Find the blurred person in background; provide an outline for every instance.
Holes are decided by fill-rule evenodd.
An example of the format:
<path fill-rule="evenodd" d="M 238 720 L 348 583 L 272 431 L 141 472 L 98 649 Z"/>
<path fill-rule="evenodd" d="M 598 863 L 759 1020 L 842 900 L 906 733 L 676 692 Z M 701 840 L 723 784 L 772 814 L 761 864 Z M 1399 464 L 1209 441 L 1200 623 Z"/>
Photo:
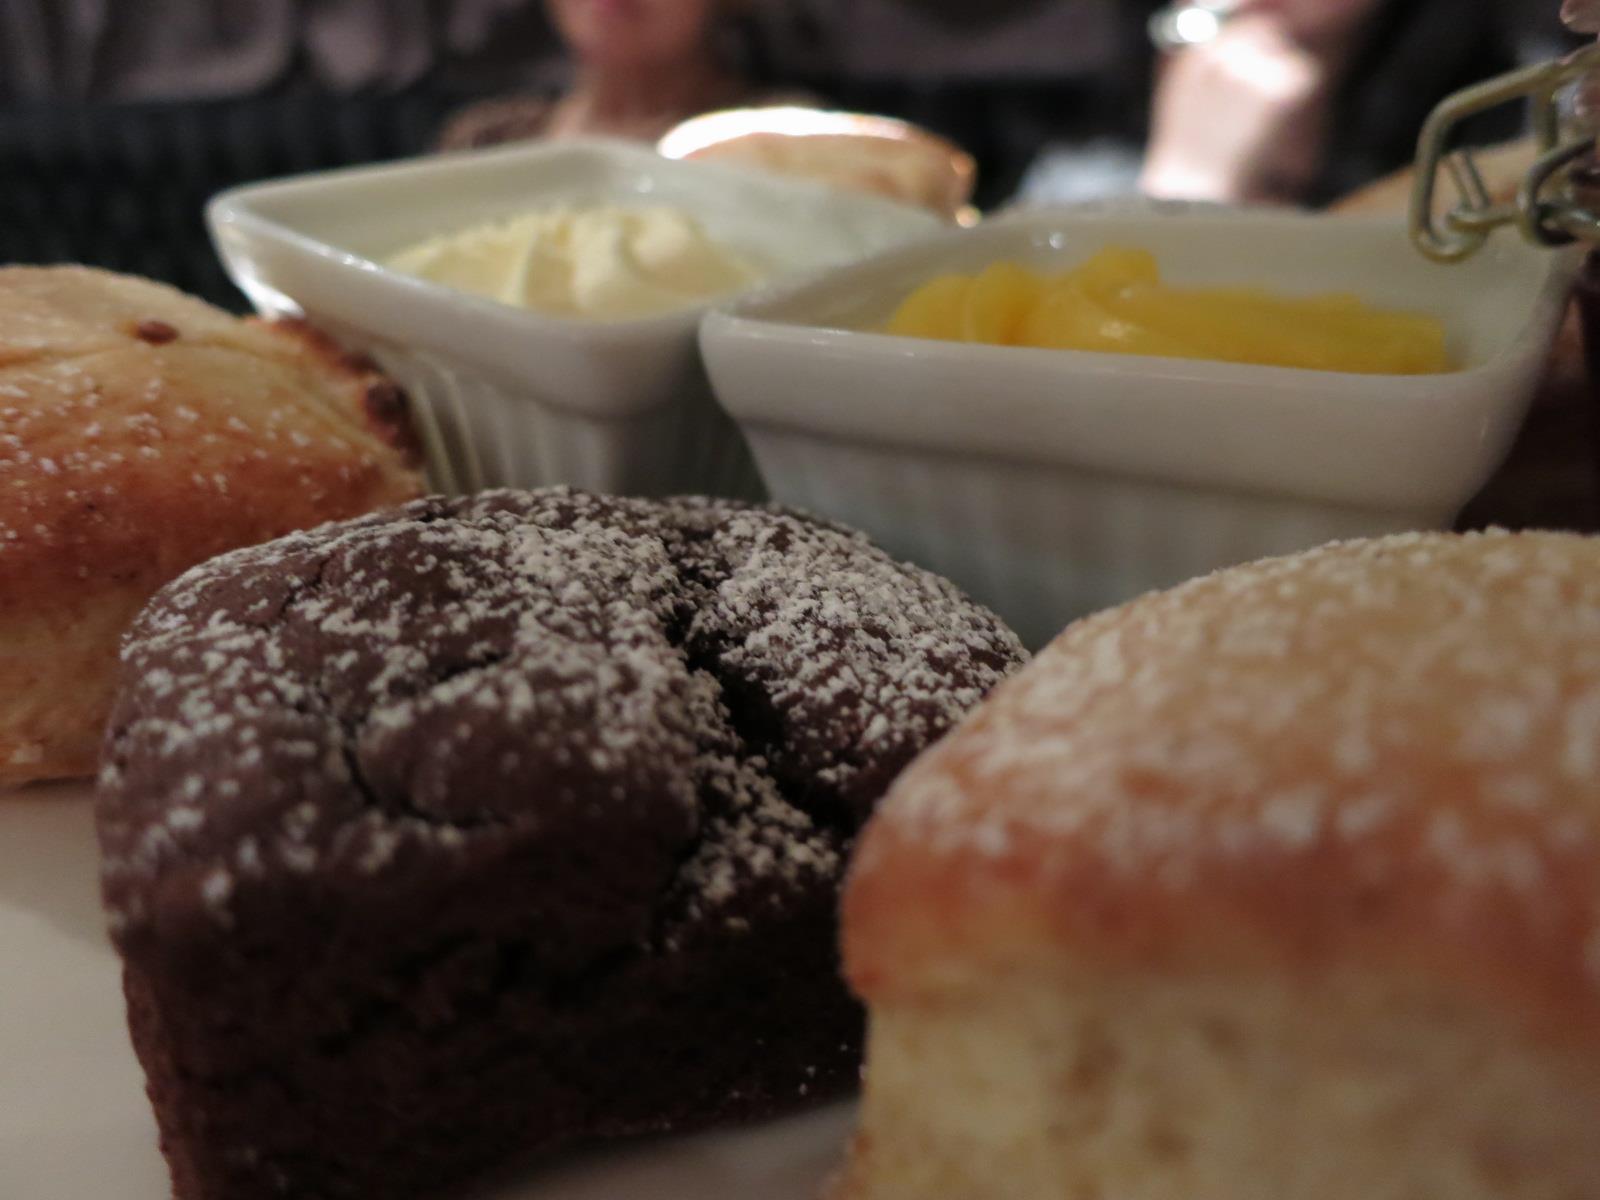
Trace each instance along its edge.
<path fill-rule="evenodd" d="M 1166 55 L 1158 70 L 1149 147 L 1140 179 L 1151 194 L 1233 202 L 1324 202 L 1410 162 L 1422 122 L 1434 104 L 1452 91 L 1519 65 L 1561 53 L 1572 44 L 1560 28 L 1557 5 L 1540 0 L 1241 0 L 1223 7 L 1214 36 Z M 1475 141 L 1495 141 L 1520 134 L 1519 114 L 1507 110 L 1470 131 Z"/>
<path fill-rule="evenodd" d="M 1306 194 L 1314 183 L 1326 152 L 1338 86 L 1382 0 L 1242 0 L 1234 8 L 1178 8 L 1168 19 L 1179 28 L 1184 17 L 1198 17 L 1201 31 L 1216 30 L 1193 45 L 1179 45 L 1158 68 L 1149 141 L 1140 178 L 1141 190 L 1151 195 L 1229 202 L 1292 200 Z"/>
<path fill-rule="evenodd" d="M 655 141 L 683 119 L 718 108 L 794 101 L 797 97 L 764 90 L 748 74 L 751 49 L 743 0 L 548 0 L 545 9 L 569 56 L 570 84 L 560 96 L 513 96 L 475 105 L 448 122 L 439 141 L 444 149 L 459 149 L 527 138 L 592 134 Z"/>
<path fill-rule="evenodd" d="M 1153 51 L 1146 78 L 1151 93 L 1136 184 L 1148 194 L 1235 203 L 1288 203 L 1319 206 L 1410 163 L 1422 123 L 1435 103 L 1454 90 L 1520 65 L 1561 53 L 1573 43 L 1560 26 L 1555 0 L 1236 0 L 1232 3 L 1175 3 L 1165 10 L 1166 26 L 1187 8 L 1210 33 L 1193 44 Z M 1050 147 L 1022 185 L 1025 199 L 1075 198 L 1083 180 L 1074 178 L 1076 146 Z M 1508 110 L 1477 123 L 1468 133 L 1477 141 L 1503 140 L 1521 133 L 1519 114 Z"/>
<path fill-rule="evenodd" d="M 243 306 L 210 249 L 202 218 L 204 202 L 224 187 L 261 178 L 426 152 L 446 114 L 472 99 L 555 74 L 560 51 L 537 0 L 38 0 L 0 0 L 0 261 L 89 263 L 159 278 L 233 308 Z"/>
<path fill-rule="evenodd" d="M 1424 114 L 1447 91 L 1558 49 L 1555 0 L 1242 0 L 1208 43 L 1159 55 L 1146 31 L 1157 0 L 703 0 L 87 0 L 0 0 L 0 261 L 86 261 L 165 279 L 219 302 L 239 304 L 209 249 L 200 214 L 214 192 L 246 180 L 424 152 L 438 143 L 474 145 L 527 136 L 599 131 L 651 140 L 680 118 L 726 104 L 770 102 L 800 88 L 832 106 L 902 116 L 966 146 L 980 161 L 979 205 L 992 208 L 1013 198 L 1053 200 L 1150 190 L 1216 199 L 1321 202 L 1407 162 Z M 514 100 L 473 108 L 474 102 L 510 93 Z"/>

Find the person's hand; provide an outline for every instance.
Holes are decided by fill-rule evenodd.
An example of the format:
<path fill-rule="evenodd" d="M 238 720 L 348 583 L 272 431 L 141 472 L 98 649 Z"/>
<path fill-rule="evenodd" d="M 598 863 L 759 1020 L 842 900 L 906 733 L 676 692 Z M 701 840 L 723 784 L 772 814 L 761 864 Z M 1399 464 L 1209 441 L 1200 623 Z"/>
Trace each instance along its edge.
<path fill-rule="evenodd" d="M 1561 15 L 1568 27 L 1580 33 L 1600 34 L 1600 0 L 1564 0 Z"/>
<path fill-rule="evenodd" d="M 1600 34 L 1600 0 L 1564 0 L 1561 12 L 1562 21 L 1575 32 L 1585 34 Z M 1576 114 L 1587 127 L 1600 129 L 1600 72 L 1591 71 L 1581 80 L 1576 97 Z"/>
<path fill-rule="evenodd" d="M 1153 106 L 1152 132 L 1141 180 L 1141 188 L 1152 195 L 1234 202 L 1292 199 L 1310 183 L 1320 161 L 1333 89 L 1350 46 L 1378 0 L 1244 0 L 1213 41 L 1178 51 L 1162 67 Z"/>
<path fill-rule="evenodd" d="M 1243 0 L 1236 10 L 1236 19 L 1259 17 L 1273 24 L 1281 35 L 1301 46 L 1316 52 L 1327 52 L 1341 47 L 1356 35 L 1377 6 L 1375 0 Z"/>

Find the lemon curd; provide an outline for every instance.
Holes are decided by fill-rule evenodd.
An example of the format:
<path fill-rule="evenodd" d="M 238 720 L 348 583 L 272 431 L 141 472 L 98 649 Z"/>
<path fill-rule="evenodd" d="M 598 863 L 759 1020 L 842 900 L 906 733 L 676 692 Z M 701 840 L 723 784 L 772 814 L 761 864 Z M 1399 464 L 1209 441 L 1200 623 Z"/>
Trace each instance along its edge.
<path fill-rule="evenodd" d="M 1010 261 L 995 262 L 976 275 L 950 274 L 933 279 L 906 297 L 885 328 L 898 335 L 982 343 L 1204 359 L 1357 373 L 1426 374 L 1451 370 L 1442 323 L 1426 315 L 1374 308 L 1350 293 L 1329 293 L 1294 298 L 1251 287 L 1174 287 L 1162 282 L 1155 257 L 1144 250 L 1111 246 L 1065 273 L 1044 274 Z"/>

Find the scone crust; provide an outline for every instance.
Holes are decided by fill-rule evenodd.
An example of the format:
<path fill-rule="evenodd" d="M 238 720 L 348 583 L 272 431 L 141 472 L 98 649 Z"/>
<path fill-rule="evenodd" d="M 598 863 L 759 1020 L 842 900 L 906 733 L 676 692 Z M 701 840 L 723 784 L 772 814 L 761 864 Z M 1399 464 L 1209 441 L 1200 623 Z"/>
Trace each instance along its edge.
<path fill-rule="evenodd" d="M 1567 534 L 1410 535 L 1341 545 L 1223 572 L 1076 624 L 900 780 L 864 836 L 844 905 L 846 966 L 858 993 L 875 1006 L 956 992 L 992 971 L 1256 969 L 1310 974 L 1350 965 L 1463 983 L 1545 1035 L 1600 1037 L 1600 541 Z"/>
<path fill-rule="evenodd" d="M 399 392 L 367 360 L 347 355 L 301 324 L 244 322 L 163 285 L 83 267 L 0 268 L 0 673 L 15 685 L 0 703 L 0 785 L 91 772 L 115 665 L 116 634 L 145 598 L 188 566 L 230 548 L 413 498 L 422 487 Z"/>

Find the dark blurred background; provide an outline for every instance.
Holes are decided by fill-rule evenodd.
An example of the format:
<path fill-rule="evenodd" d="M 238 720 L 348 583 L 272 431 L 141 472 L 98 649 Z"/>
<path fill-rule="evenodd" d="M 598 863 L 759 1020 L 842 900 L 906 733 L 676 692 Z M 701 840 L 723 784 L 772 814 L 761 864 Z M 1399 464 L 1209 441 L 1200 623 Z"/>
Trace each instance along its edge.
<path fill-rule="evenodd" d="M 673 0 L 146 0 L 0 0 L 0 261 L 93 263 L 163 279 L 230 307 L 242 307 L 207 246 L 200 215 L 205 199 L 224 187 L 265 177 L 428 152 L 453 114 L 490 99 L 548 104 L 575 83 L 566 23 L 580 3 L 599 5 L 617 20 Z M 753 94 L 802 93 L 816 103 L 905 117 L 948 136 L 975 154 L 980 166 L 979 206 L 1131 190 L 1138 185 L 1161 64 L 1146 29 L 1157 4 L 1128 0 L 694 0 L 714 24 L 718 55 Z M 1404 164 L 1426 110 L 1455 87 L 1566 48 L 1554 0 L 1336 0 L 1359 10 L 1331 73 L 1314 152 L 1277 199 L 1315 205 Z M 1484 137 L 1516 134 L 1510 123 Z"/>

